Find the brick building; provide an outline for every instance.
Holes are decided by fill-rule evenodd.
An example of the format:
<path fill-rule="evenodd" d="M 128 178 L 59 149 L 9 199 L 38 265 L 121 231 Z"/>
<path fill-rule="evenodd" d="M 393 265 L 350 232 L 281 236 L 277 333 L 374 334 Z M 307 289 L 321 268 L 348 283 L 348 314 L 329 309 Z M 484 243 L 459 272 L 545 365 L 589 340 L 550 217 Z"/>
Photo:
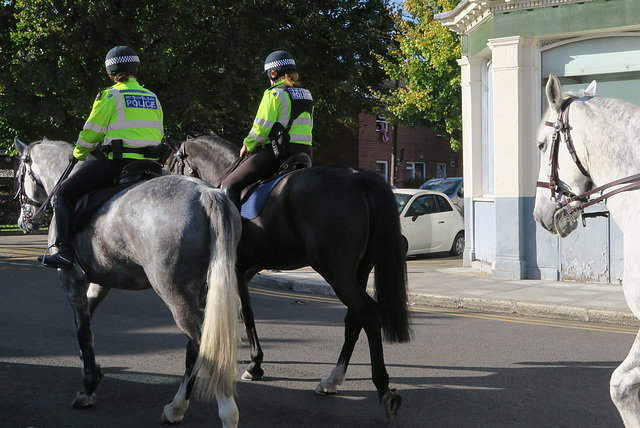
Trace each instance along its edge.
<path fill-rule="evenodd" d="M 358 115 L 357 126 L 349 126 L 342 122 L 336 122 L 329 129 L 315 130 L 314 165 L 332 163 L 379 172 L 389 183 L 391 175 L 393 127 L 382 118 L 371 114 L 362 113 Z M 452 152 L 449 141 L 437 134 L 431 129 L 423 127 L 407 127 L 399 126 L 397 134 L 397 148 L 395 178 L 395 187 L 417 187 L 426 179 L 438 177 L 462 177 L 462 153 Z"/>

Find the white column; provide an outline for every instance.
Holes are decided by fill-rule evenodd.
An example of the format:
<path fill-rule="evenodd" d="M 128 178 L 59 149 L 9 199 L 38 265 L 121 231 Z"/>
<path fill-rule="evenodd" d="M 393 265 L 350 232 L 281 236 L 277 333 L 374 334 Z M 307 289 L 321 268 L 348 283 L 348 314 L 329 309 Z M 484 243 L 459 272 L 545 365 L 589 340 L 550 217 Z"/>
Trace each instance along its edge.
<path fill-rule="evenodd" d="M 462 57 L 458 62 L 461 67 L 462 122 L 463 162 L 465 223 L 465 249 L 463 255 L 463 266 L 470 267 L 475 257 L 474 209 L 473 198 L 482 196 L 482 73 L 484 62 L 483 57 Z"/>
<path fill-rule="evenodd" d="M 496 255 L 492 268 L 492 276 L 519 279 L 526 277 L 525 247 L 527 230 L 526 224 L 532 217 L 525 199 L 532 196 L 535 189 L 534 160 L 534 144 L 536 120 L 533 116 L 539 95 L 534 93 L 537 71 L 537 52 L 532 39 L 517 36 L 498 39 L 490 39 L 488 45 L 492 51 L 494 102 L 494 166 L 495 170 L 494 185 L 496 220 Z"/>

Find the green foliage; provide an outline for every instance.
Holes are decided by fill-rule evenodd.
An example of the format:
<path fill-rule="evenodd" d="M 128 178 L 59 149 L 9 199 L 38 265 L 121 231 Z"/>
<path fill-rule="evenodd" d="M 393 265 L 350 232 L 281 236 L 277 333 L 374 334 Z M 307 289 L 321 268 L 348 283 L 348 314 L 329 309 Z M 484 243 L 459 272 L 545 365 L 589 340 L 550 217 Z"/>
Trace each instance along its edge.
<path fill-rule="evenodd" d="M 377 96 L 386 102 L 388 119 L 404 124 L 424 124 L 447 136 L 455 152 L 461 148 L 461 107 L 460 70 L 456 60 L 460 57 L 460 41 L 458 36 L 447 29 L 434 19 L 435 14 L 451 10 L 458 4 L 460 0 L 405 0 L 394 14 L 396 29 L 390 45 L 389 57 L 379 55 L 379 60 L 391 80 L 400 82 L 399 88 L 389 93 L 377 92 Z"/>
<path fill-rule="evenodd" d="M 165 125 L 169 138 L 183 139 L 187 134 L 211 129 L 238 144 L 247 133 L 268 80 L 262 73 L 263 59 L 273 50 L 286 49 L 296 58 L 302 84 L 313 92 L 316 102 L 316 125 L 332 118 L 343 118 L 355 112 L 371 110 L 374 102 L 367 89 L 383 79 L 384 73 L 376 58 L 387 54 L 388 35 L 394 25 L 384 0 L 312 0 L 306 3 L 287 0 L 203 0 L 186 2 L 177 0 L 140 0 L 133 2 L 118 0 L 7 0 L 0 5 L 0 146 L 9 146 L 15 134 L 27 142 L 43 137 L 75 141 L 98 91 L 110 85 L 104 67 L 104 57 L 112 46 L 127 45 L 137 51 L 141 59 L 141 83 L 158 95 L 165 113 Z"/>

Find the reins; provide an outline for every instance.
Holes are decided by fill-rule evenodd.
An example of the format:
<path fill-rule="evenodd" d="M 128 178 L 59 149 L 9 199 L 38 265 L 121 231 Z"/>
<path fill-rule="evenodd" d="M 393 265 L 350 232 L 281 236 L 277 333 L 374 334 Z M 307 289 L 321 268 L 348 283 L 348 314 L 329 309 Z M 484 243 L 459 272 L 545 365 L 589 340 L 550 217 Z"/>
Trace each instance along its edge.
<path fill-rule="evenodd" d="M 551 190 L 551 198 L 557 201 L 556 192 L 563 195 L 567 198 L 562 202 L 558 202 L 558 209 L 561 209 L 574 202 L 579 201 L 583 203 L 568 209 L 568 213 L 572 214 L 602 201 L 606 201 L 610 197 L 623 192 L 640 188 L 640 173 L 622 178 L 591 189 L 578 195 L 560 186 L 558 174 L 558 154 L 560 139 L 560 133 L 564 135 L 565 144 L 574 162 L 582 174 L 591 180 L 590 174 L 586 170 L 577 156 L 570 132 L 569 117 L 570 105 L 579 97 L 571 96 L 563 101 L 559 115 L 555 122 L 546 121 L 544 125 L 554 127 L 554 133 L 552 139 L 549 164 L 551 168 L 549 182 L 537 182 L 537 187 L 547 188 Z M 625 185 L 619 188 L 603 194 L 596 198 L 590 199 L 592 195 L 618 185 Z M 583 216 L 592 217 L 602 215 L 607 215 L 607 213 L 583 213 Z"/>

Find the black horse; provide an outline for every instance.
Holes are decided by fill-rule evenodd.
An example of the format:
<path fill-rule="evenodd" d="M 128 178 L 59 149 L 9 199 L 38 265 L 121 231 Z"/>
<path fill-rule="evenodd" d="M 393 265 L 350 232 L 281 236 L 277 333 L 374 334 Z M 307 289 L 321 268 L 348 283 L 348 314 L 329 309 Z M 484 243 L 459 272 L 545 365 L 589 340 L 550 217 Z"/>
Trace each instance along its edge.
<path fill-rule="evenodd" d="M 319 166 L 300 170 L 286 177 L 275 186 L 260 215 L 253 219 L 242 218 L 242 231 L 237 260 L 238 283 L 244 321 L 251 349 L 251 363 L 242 378 L 259 379 L 264 375 L 261 366 L 263 355 L 256 332 L 247 283 L 261 269 L 287 270 L 310 266 L 330 284 L 338 297 L 348 308 L 345 320 L 345 340 L 336 366 L 328 377 L 322 379 L 316 390 L 318 394 L 336 393 L 344 378 L 356 342 L 363 327 L 369 341 L 373 381 L 388 417 L 395 416 L 401 404 L 401 396 L 389 387 L 389 378 L 384 364 L 381 329 L 389 342 L 406 342 L 410 340 L 409 313 L 407 305 L 405 248 L 401 234 L 396 202 L 389 185 L 376 173 L 335 166 Z M 176 151 L 169 164 L 170 171 L 199 177 L 210 183 L 216 182 L 229 166 L 238 159 L 238 148 L 218 136 L 205 136 L 190 140 L 174 147 Z M 374 266 L 375 300 L 366 293 L 368 277 Z"/>

